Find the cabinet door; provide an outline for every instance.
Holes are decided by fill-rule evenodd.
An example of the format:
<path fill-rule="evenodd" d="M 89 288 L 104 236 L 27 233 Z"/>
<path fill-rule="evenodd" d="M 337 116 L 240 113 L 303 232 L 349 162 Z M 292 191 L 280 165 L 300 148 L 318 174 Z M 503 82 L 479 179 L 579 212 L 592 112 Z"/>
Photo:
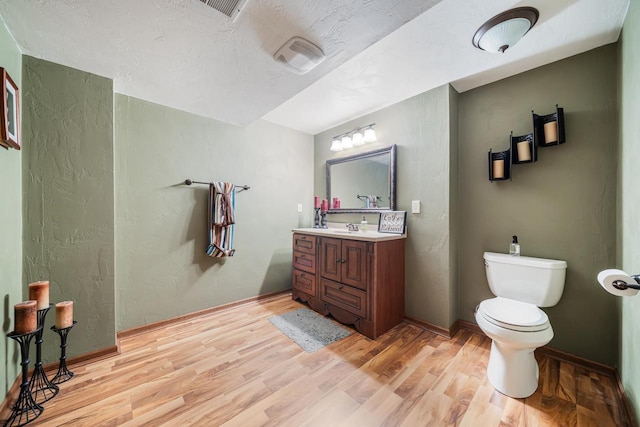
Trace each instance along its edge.
<path fill-rule="evenodd" d="M 338 282 L 341 281 L 342 258 L 341 245 L 341 240 L 329 238 L 321 238 L 320 255 L 320 270 L 321 276 Z"/>
<path fill-rule="evenodd" d="M 341 256 L 343 261 L 342 266 L 342 277 L 341 282 L 358 288 L 363 290 L 367 290 L 366 261 L 366 252 L 367 246 L 366 242 L 349 240 L 343 240 L 342 245 Z"/>

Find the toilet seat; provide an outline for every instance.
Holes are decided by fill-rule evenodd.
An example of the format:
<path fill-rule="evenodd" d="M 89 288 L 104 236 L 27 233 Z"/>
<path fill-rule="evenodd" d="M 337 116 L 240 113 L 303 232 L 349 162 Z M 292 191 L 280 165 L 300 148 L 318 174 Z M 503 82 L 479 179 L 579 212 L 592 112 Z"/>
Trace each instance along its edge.
<path fill-rule="evenodd" d="M 544 330 L 551 327 L 546 313 L 533 304 L 523 302 L 500 297 L 494 298 L 482 301 L 478 307 L 478 313 L 487 321 L 497 326 L 507 329 L 523 332 L 535 332 Z"/>

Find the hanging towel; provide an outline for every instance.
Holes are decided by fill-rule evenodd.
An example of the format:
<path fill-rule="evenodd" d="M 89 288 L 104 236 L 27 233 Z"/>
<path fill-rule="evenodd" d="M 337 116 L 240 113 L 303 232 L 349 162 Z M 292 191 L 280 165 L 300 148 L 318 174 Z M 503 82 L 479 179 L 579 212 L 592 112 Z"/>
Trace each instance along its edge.
<path fill-rule="evenodd" d="M 235 197 L 235 185 L 227 182 L 210 182 L 209 201 L 209 245 L 207 249 L 207 254 L 211 257 L 220 257 L 233 256 L 236 250 L 233 248 Z"/>

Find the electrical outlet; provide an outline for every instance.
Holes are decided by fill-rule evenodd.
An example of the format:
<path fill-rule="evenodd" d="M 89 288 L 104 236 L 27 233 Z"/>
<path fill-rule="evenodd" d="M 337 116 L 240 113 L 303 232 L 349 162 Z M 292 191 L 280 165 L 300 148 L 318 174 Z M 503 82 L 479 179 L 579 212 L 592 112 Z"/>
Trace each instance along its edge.
<path fill-rule="evenodd" d="M 412 201 L 412 213 L 420 213 L 420 202 L 419 200 L 416 200 Z"/>
<path fill-rule="evenodd" d="M 298 213 L 302 213 L 302 205 L 300 202 L 297 206 L 297 211 Z"/>

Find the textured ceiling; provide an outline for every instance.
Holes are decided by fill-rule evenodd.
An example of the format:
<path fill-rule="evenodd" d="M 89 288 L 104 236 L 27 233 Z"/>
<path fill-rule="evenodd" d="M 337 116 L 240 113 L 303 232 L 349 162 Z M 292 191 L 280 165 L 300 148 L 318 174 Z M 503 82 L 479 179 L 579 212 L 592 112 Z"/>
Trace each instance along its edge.
<path fill-rule="evenodd" d="M 112 78 L 117 92 L 231 123 L 246 124 L 261 118 L 313 134 L 451 81 L 457 90 L 463 91 L 612 42 L 617 40 L 630 0 L 533 0 L 527 3 L 504 0 L 249 0 L 235 21 L 196 0 L 0 0 L 0 15 L 25 54 Z M 480 24 L 501 11 L 526 4 L 540 9 L 540 20 L 524 39 L 501 56 L 473 49 L 471 38 Z M 272 59 L 273 53 L 292 36 L 304 37 L 321 47 L 328 58 L 306 75 L 293 74 Z"/>

